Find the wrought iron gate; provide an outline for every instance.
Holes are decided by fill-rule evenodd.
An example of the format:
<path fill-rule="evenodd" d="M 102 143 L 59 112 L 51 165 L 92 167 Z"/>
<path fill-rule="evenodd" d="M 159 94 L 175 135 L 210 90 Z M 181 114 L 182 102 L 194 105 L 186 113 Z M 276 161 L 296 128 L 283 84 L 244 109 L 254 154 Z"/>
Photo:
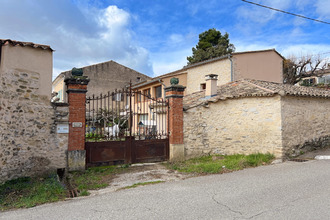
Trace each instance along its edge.
<path fill-rule="evenodd" d="M 86 162 L 87 166 L 107 164 L 129 163 L 150 162 L 163 161 L 168 159 L 169 155 L 168 116 L 168 102 L 162 98 L 153 98 L 150 89 L 141 91 L 132 90 L 131 84 L 129 87 L 97 96 L 88 97 L 86 100 L 86 139 L 85 143 L 86 155 Z"/>

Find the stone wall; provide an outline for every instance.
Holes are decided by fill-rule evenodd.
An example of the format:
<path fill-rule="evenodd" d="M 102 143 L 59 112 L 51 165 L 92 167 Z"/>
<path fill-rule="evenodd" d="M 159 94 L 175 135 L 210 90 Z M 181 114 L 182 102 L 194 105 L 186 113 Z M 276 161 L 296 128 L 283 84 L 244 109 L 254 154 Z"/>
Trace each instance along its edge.
<path fill-rule="evenodd" d="M 330 100 L 312 97 L 298 97 L 286 96 L 282 97 L 282 101 L 283 139 L 284 152 L 289 156 L 293 156 L 316 148 L 320 148 L 330 146 L 330 116 L 329 112 L 330 106 Z"/>
<path fill-rule="evenodd" d="M 109 61 L 107 62 L 101 63 L 88 66 L 82 68 L 83 70 L 83 75 L 88 77 L 90 80 L 88 87 L 88 91 L 86 95 L 88 97 L 93 95 L 97 96 L 101 94 L 105 94 L 109 92 L 113 92 L 116 89 L 122 89 L 126 86 L 128 86 L 131 80 L 132 84 L 137 83 L 137 78 L 140 78 L 140 81 L 144 81 L 151 78 L 147 76 L 127 67 L 117 63 L 113 61 Z M 71 71 L 67 71 L 62 73 L 59 77 L 65 76 L 62 80 L 67 77 L 71 77 Z M 63 98 L 64 102 L 67 102 L 67 93 L 63 92 Z M 63 87 L 63 91 L 66 89 Z M 58 89 L 53 91 L 59 91 Z"/>
<path fill-rule="evenodd" d="M 243 154 L 247 154 L 259 152 L 264 153 L 270 152 L 280 158 L 282 155 L 281 127 L 281 112 L 280 95 L 273 97 L 255 97 L 236 99 L 232 99 L 209 104 L 208 107 L 201 106 L 189 109 L 184 114 L 184 134 L 185 156 L 188 158 L 204 155 L 213 154 L 233 154 L 238 153 Z"/>
<path fill-rule="evenodd" d="M 45 95 L 39 95 L 39 91 L 41 86 L 39 73 L 14 70 L 7 70 L 1 73 L 0 98 L 0 133 L 1 144 L 0 151 L 0 183 L 17 177 L 38 175 L 59 168 L 65 168 L 66 164 L 65 150 L 67 149 L 67 135 L 58 135 L 56 132 L 56 120 L 62 120 L 66 117 L 68 111 L 66 107 L 54 109 L 50 102 L 49 97 Z"/>
<path fill-rule="evenodd" d="M 229 59 L 222 59 L 224 60 L 220 60 L 210 63 L 194 67 L 187 70 L 188 74 L 187 75 L 187 85 L 186 94 L 190 94 L 194 92 L 200 91 L 200 84 L 206 82 L 205 77 L 205 75 L 213 74 L 217 74 L 218 76 L 218 80 L 217 84 L 218 86 L 224 84 L 225 84 L 231 81 L 231 63 Z"/>

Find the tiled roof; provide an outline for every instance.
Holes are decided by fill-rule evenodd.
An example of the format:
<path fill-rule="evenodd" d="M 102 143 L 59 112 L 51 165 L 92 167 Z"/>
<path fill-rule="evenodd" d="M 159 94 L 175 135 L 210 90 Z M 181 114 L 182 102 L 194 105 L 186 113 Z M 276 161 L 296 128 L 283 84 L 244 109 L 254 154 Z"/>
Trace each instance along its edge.
<path fill-rule="evenodd" d="M 46 45 L 37 44 L 30 42 L 26 42 L 16 41 L 8 39 L 0 39 L 0 45 L 6 45 L 10 44 L 14 46 L 18 46 L 17 45 L 25 47 L 25 46 L 29 46 L 35 48 L 40 48 L 45 50 L 50 49 L 48 50 L 54 51 L 50 46 Z"/>
<path fill-rule="evenodd" d="M 217 95 L 207 99 L 205 99 L 205 92 L 203 91 L 193 93 L 185 96 L 183 102 L 185 110 L 191 108 L 201 105 L 206 105 L 211 102 L 217 102 L 223 100 L 239 98 L 247 97 L 251 97 L 262 96 L 260 97 L 273 96 L 277 94 L 284 96 L 296 96 L 311 97 L 330 98 L 330 90 L 307 87 L 285 84 L 256 80 L 252 80 L 244 79 L 239 81 L 231 82 L 217 87 Z"/>

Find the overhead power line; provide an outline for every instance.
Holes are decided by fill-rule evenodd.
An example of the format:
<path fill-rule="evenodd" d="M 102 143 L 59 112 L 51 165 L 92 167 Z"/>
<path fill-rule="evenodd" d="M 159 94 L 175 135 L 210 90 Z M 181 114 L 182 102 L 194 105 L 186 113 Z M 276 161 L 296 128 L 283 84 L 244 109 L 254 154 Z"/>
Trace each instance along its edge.
<path fill-rule="evenodd" d="M 262 7 L 276 11 L 291 15 L 299 17 L 310 20 L 326 24 L 330 24 L 329 22 L 327 22 L 320 20 L 315 19 L 307 17 L 302 15 L 296 14 L 289 12 L 274 8 L 267 6 L 252 2 L 244 0 L 242 0 L 242 1 L 247 3 L 256 5 Z"/>

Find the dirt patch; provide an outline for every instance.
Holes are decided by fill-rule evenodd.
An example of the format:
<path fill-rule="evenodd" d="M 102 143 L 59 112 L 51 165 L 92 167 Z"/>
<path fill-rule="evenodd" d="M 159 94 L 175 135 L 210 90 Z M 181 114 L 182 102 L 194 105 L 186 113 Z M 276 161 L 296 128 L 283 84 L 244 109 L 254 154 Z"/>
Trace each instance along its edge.
<path fill-rule="evenodd" d="M 316 156 L 321 155 L 330 155 L 330 146 L 322 149 L 319 149 L 312 151 L 307 152 L 295 158 L 302 159 L 314 159 Z"/>
<path fill-rule="evenodd" d="M 126 172 L 114 175 L 109 181 L 109 186 L 106 188 L 98 190 L 94 190 L 90 191 L 91 195 L 95 195 L 110 192 L 116 191 L 120 189 L 140 183 L 150 182 L 163 181 L 161 182 L 176 181 L 181 180 L 190 177 L 195 176 L 194 174 L 190 174 L 180 173 L 179 172 L 167 169 L 165 165 L 161 163 L 149 163 L 147 164 L 135 164 L 128 168 Z"/>

